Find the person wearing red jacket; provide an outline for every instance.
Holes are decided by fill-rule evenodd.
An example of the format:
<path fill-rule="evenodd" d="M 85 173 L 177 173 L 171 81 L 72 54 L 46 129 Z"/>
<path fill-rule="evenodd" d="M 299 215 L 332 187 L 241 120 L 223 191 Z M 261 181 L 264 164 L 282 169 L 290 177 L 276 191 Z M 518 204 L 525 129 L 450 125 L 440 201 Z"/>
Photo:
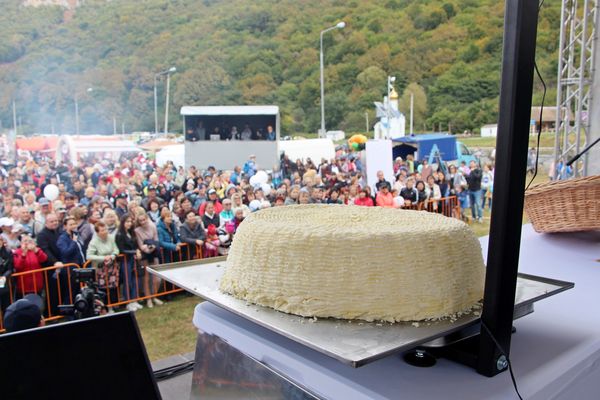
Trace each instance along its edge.
<path fill-rule="evenodd" d="M 14 252 L 14 269 L 16 273 L 37 270 L 42 268 L 42 264 L 48 259 L 47 255 L 40 249 L 36 245 L 35 241 L 29 235 L 23 235 L 21 242 L 21 247 Z M 44 288 L 44 276 L 42 272 L 38 272 L 30 274 L 26 274 L 16 278 L 17 282 L 17 289 L 19 294 L 24 295 L 31 293 L 40 294 Z"/>
<path fill-rule="evenodd" d="M 369 196 L 368 191 L 367 189 L 363 189 L 359 192 L 359 196 L 354 200 L 354 204 L 356 205 L 363 206 L 368 206 L 372 207 L 374 206 L 373 199 Z"/>
<path fill-rule="evenodd" d="M 393 195 L 390 193 L 388 184 L 386 183 L 380 186 L 380 190 L 377 194 L 376 199 L 376 205 L 381 207 L 392 208 L 396 208 L 394 201 Z"/>

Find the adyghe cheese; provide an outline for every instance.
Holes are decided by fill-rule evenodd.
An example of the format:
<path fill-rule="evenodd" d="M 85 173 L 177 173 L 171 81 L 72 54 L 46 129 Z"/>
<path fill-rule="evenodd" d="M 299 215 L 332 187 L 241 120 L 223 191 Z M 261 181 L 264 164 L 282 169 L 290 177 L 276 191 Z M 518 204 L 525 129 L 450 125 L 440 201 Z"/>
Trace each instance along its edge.
<path fill-rule="evenodd" d="M 250 215 L 238 228 L 228 256 L 227 268 L 220 284 L 221 290 L 243 300 L 301 316 L 390 321 L 409 321 L 443 317 L 470 309 L 482 298 L 485 270 L 479 242 L 467 225 L 458 220 L 433 213 L 372 207 L 325 205 L 302 205 L 270 208 Z"/>

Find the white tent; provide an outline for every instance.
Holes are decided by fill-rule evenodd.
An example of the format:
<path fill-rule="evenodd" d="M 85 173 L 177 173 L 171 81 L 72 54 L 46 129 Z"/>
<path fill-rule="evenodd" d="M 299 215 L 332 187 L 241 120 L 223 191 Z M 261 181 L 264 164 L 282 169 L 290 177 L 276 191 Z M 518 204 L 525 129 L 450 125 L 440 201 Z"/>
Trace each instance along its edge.
<path fill-rule="evenodd" d="M 305 161 L 308 158 L 312 158 L 310 159 L 318 165 L 323 157 L 328 161 L 335 157 L 335 147 L 331 139 L 306 139 L 304 140 L 297 140 L 279 141 L 279 152 L 285 152 L 289 159 L 294 162 L 298 159 Z"/>
<path fill-rule="evenodd" d="M 155 156 L 157 165 L 162 166 L 168 161 L 172 161 L 176 167 L 185 167 L 185 145 L 181 144 L 177 145 L 164 146 L 164 148 L 157 152 Z"/>

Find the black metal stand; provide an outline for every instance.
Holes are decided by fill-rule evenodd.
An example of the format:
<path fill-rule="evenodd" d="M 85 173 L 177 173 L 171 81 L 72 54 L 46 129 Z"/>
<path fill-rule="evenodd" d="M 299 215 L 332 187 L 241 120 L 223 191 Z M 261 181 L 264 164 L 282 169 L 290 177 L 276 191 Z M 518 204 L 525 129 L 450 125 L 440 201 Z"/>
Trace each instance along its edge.
<path fill-rule="evenodd" d="M 502 73 L 494 187 L 494 206 L 491 219 L 484 299 L 480 334 L 444 348 L 440 355 L 475 368 L 480 374 L 491 377 L 506 369 L 510 347 L 520 247 L 531 104 L 538 15 L 538 0 L 506 0 Z"/>

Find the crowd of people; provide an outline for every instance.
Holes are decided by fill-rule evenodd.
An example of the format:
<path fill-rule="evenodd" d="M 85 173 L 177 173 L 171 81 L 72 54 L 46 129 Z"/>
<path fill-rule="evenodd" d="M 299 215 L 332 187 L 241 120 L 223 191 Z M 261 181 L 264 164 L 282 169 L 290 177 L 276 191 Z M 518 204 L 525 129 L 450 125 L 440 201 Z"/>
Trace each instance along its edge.
<path fill-rule="evenodd" d="M 225 123 L 207 129 L 204 125 L 204 122 L 200 120 L 195 127 L 191 127 L 187 129 L 185 139 L 189 141 L 220 140 L 225 141 L 240 141 L 261 140 L 276 141 L 276 133 L 272 125 L 262 126 L 253 126 L 246 124 L 239 128 L 235 125 L 230 126 Z"/>
<path fill-rule="evenodd" d="M 461 206 L 463 218 L 468 219 L 467 209 L 471 208 L 472 220 L 482 222 L 482 207 L 492 206 L 493 173 L 491 165 L 451 165 L 446 173 L 431 167 L 425 159 L 419 163 L 410 157 L 396 159 L 393 166 L 395 179 L 390 183 L 379 170 L 374 190 L 366 183 L 360 153 L 340 151 L 333 160 L 322 160 L 317 164 L 310 159 L 293 161 L 283 154 L 280 163 L 269 170 L 259 169 L 254 156 L 230 171 L 220 171 L 213 167 L 201 170 L 193 166 L 186 170 L 171 163 L 159 166 L 141 154 L 134 159 L 81 161 L 76 165 L 60 165 L 41 155 L 19 160 L 15 165 L 5 165 L 0 170 L 0 186 L 2 194 L 0 205 L 0 307 L 3 312 L 11 301 L 33 293 L 46 298 L 52 315 L 56 315 L 58 304 L 67 304 L 78 288 L 67 274 L 72 265 L 96 268 L 99 287 L 107 288 L 109 299 L 121 298 L 129 301 L 126 308 L 133 310 L 163 304 L 156 296 L 161 280 L 145 272 L 146 266 L 190 258 L 226 255 L 239 225 L 250 213 L 269 207 L 297 204 L 335 204 L 424 209 L 440 213 L 446 197 L 456 196 Z M 13 273 L 38 270 L 44 267 L 54 267 L 47 275 L 37 272 L 11 279 Z M 56 193 L 47 197 L 48 187 L 56 188 Z M 137 298 L 145 298 L 145 304 L 139 304 Z"/>

